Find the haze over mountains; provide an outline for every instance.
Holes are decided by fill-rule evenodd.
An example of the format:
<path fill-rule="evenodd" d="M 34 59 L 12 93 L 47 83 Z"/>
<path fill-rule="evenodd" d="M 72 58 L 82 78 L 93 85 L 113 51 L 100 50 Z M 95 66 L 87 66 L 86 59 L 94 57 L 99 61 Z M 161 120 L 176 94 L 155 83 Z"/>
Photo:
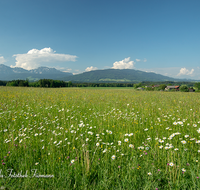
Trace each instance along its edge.
<path fill-rule="evenodd" d="M 24 80 L 28 79 L 31 81 L 35 81 L 41 79 L 50 79 L 67 81 L 80 82 L 133 82 L 150 81 L 154 82 L 159 81 L 185 81 L 181 79 L 176 79 L 158 74 L 157 74 L 150 72 L 145 72 L 137 70 L 131 69 L 115 69 L 97 70 L 86 72 L 80 74 L 74 75 L 71 73 L 63 72 L 58 70 L 54 68 L 42 67 L 36 68 L 38 69 L 27 70 L 18 67 L 12 68 L 8 66 L 1 64 L 0 65 L 0 80 L 8 81 L 13 80 L 21 79 Z"/>

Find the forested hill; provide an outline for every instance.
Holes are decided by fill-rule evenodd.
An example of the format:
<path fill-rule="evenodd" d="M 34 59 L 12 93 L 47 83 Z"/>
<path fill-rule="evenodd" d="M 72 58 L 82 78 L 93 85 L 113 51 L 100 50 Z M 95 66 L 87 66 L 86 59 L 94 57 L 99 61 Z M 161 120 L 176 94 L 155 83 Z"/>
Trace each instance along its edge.
<path fill-rule="evenodd" d="M 106 70 L 97 70 L 88 72 L 84 72 L 84 73 L 62 78 L 62 80 L 67 81 L 87 82 L 132 82 L 151 81 L 178 81 L 178 79 L 176 79 L 158 74 L 157 74 L 150 72 L 150 73 L 137 70 L 129 69 L 125 69 L 121 70 L 117 69 L 108 69 Z"/>

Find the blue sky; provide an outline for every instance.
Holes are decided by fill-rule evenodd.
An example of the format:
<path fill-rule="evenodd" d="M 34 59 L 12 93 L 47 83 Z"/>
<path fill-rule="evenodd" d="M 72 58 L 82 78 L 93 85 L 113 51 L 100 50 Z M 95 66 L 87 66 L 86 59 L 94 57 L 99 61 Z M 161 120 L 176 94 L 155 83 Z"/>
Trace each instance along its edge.
<path fill-rule="evenodd" d="M 121 69 L 133 69 L 157 73 L 177 78 L 185 78 L 200 79 L 200 0 L 95 0 L 16 0 L 0 0 L 0 63 L 14 67 L 16 66 L 28 69 L 36 68 L 40 66 L 46 66 L 55 68 L 73 73 L 79 73 L 96 69 L 106 69 L 110 68 Z"/>

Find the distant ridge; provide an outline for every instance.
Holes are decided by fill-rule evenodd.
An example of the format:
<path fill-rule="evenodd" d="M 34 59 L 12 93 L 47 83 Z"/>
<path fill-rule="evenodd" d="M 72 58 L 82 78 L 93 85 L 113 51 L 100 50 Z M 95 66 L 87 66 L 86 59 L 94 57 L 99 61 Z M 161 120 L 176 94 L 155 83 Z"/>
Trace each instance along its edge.
<path fill-rule="evenodd" d="M 63 80 L 67 81 L 82 82 L 131 82 L 154 81 L 156 82 L 161 81 L 181 81 L 180 79 L 176 79 L 158 74 L 150 72 L 145 72 L 137 70 L 131 69 L 121 69 L 123 70 L 117 69 L 108 69 L 104 70 L 96 70 L 75 75 L 63 78 Z"/>
<path fill-rule="evenodd" d="M 72 73 L 63 72 L 58 70 L 54 68 L 42 67 L 36 68 L 38 69 L 27 70 L 18 67 L 12 68 L 3 64 L 0 64 L 0 80 L 3 80 L 7 81 L 20 79 L 25 80 L 28 78 L 31 81 L 33 81 L 41 79 L 51 79 L 58 80 L 61 78 L 73 75 Z"/>
<path fill-rule="evenodd" d="M 27 70 L 18 67 L 12 68 L 3 64 L 0 64 L 0 80 L 8 81 L 20 79 L 23 80 L 29 79 L 31 81 L 35 81 L 41 79 L 50 79 L 68 81 L 76 82 L 83 83 L 81 82 L 92 83 L 106 83 L 110 82 L 115 83 L 115 82 L 120 83 L 130 83 L 146 81 L 156 82 L 173 81 L 177 82 L 180 81 L 191 81 L 193 80 L 185 79 L 177 79 L 158 74 L 151 72 L 144 72 L 139 70 L 129 69 L 113 69 L 97 70 L 86 72 L 84 72 L 80 74 L 74 75 L 71 73 L 63 72 L 58 70 L 54 68 L 42 67 L 36 68 L 38 69 Z"/>

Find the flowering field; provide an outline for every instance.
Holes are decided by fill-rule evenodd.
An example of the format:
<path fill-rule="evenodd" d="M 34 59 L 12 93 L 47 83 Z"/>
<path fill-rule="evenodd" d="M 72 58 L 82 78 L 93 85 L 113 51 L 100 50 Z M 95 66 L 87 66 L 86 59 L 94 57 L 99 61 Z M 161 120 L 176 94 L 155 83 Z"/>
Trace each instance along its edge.
<path fill-rule="evenodd" d="M 132 89 L 93 88 L 89 89 L 68 88 L 52 89 L 0 87 L 0 137 L 1 141 L 0 152 L 1 163 L 0 174 L 0 189 L 7 189 L 196 189 L 200 187 L 199 157 L 200 153 L 200 97 L 199 93 L 139 92 Z"/>

